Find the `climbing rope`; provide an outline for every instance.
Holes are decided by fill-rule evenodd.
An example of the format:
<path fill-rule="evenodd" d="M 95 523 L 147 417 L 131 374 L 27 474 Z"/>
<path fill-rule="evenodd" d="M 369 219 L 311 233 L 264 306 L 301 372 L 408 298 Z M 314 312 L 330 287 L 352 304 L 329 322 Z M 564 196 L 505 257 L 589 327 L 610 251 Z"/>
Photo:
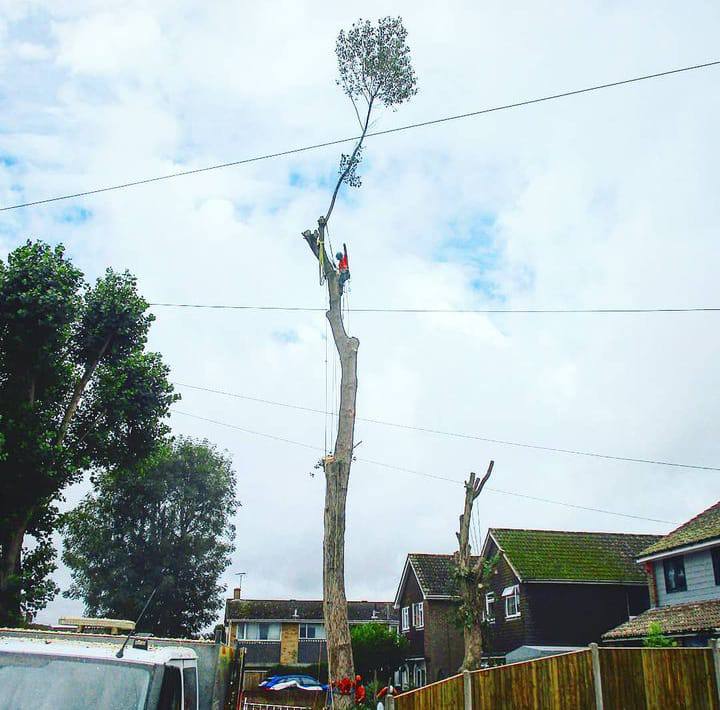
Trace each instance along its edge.
<path fill-rule="evenodd" d="M 317 245 L 318 251 L 319 277 L 319 282 L 321 286 L 325 284 L 325 274 L 324 270 L 325 254 L 324 243 L 321 236 L 322 232 L 318 231 Z"/>
<path fill-rule="evenodd" d="M 328 424 L 329 426 L 328 418 L 329 414 L 328 405 L 328 396 L 329 392 L 328 379 L 328 322 L 326 317 L 324 317 L 325 323 L 325 384 L 324 433 L 325 438 L 324 445 L 324 451 L 326 456 L 329 452 L 328 447 Z"/>

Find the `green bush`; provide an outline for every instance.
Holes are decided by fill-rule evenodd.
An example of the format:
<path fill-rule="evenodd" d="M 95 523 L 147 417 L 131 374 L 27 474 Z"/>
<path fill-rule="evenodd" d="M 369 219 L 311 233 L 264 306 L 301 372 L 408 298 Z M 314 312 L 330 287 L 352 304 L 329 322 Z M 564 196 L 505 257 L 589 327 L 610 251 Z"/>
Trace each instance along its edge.
<path fill-rule="evenodd" d="M 381 679 L 387 679 L 402 663 L 408 644 L 407 639 L 401 636 L 393 629 L 384 624 L 376 622 L 370 622 L 351 626 L 351 640 L 356 673 L 360 674 L 364 680 L 369 681 L 377 675 Z"/>
<path fill-rule="evenodd" d="M 643 647 L 653 647 L 660 648 L 675 647 L 678 645 L 676 641 L 668 637 L 664 634 L 662 626 L 659 622 L 652 622 L 649 626 L 648 631 L 648 635 L 643 639 Z"/>

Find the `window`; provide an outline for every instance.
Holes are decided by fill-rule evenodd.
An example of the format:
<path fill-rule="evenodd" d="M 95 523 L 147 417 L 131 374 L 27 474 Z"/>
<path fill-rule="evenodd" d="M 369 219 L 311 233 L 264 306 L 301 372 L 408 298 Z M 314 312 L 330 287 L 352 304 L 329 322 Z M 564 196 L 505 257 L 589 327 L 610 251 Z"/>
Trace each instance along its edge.
<path fill-rule="evenodd" d="M 505 598 L 505 618 L 507 619 L 519 617 L 521 613 L 520 610 L 520 596 L 519 585 L 515 585 L 504 588 L 502 596 Z"/>
<path fill-rule="evenodd" d="M 414 683 L 415 687 L 421 687 L 425 685 L 426 681 L 426 670 L 424 665 L 416 665 L 414 669 Z"/>
<path fill-rule="evenodd" d="M 495 623 L 495 595 L 492 591 L 485 594 L 485 614 L 484 616 L 487 623 Z"/>
<path fill-rule="evenodd" d="M 300 639 L 326 639 L 324 624 L 312 623 L 309 624 L 300 624 L 300 628 L 299 635 Z"/>
<path fill-rule="evenodd" d="M 256 622 L 246 622 L 238 624 L 237 631 L 237 638 L 240 640 L 269 640 L 276 641 L 280 640 L 280 623 Z"/>
<path fill-rule="evenodd" d="M 179 668 L 172 666 L 166 666 L 164 670 L 163 680 L 158 705 L 159 710 L 181 710 L 182 694 L 182 688 L 181 673 Z"/>
<path fill-rule="evenodd" d="M 422 629 L 424 626 L 424 610 L 423 601 L 418 603 L 414 603 L 412 606 L 413 626 L 418 629 Z"/>
<path fill-rule="evenodd" d="M 409 613 L 409 607 L 402 607 L 402 631 L 406 631 L 410 628 Z"/>
<path fill-rule="evenodd" d="M 681 555 L 663 561 L 666 592 L 671 593 L 686 591 L 687 587 L 684 564 L 684 559 Z"/>
<path fill-rule="evenodd" d="M 194 667 L 183 667 L 182 673 L 183 677 L 184 695 L 183 710 L 197 710 L 198 706 L 197 673 L 197 669 Z"/>

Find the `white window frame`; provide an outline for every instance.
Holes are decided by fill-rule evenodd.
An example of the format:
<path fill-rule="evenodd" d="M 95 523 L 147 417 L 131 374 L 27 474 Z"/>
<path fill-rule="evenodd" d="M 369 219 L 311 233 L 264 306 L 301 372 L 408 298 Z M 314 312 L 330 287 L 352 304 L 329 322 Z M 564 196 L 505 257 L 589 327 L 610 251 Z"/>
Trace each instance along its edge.
<path fill-rule="evenodd" d="M 277 642 L 281 640 L 281 624 L 278 622 L 238 622 L 236 633 L 236 639 L 244 641 L 268 641 Z M 250 638 L 247 633 L 248 629 L 252 624 L 256 627 L 258 638 Z M 260 627 L 267 627 L 268 637 L 267 639 L 261 639 Z M 270 636 L 270 630 L 276 631 L 276 635 Z"/>
<path fill-rule="evenodd" d="M 417 688 L 426 685 L 427 681 L 427 677 L 426 670 L 425 666 L 420 664 L 416 664 L 414 668 L 413 681 L 415 687 Z"/>
<path fill-rule="evenodd" d="M 485 621 L 490 624 L 495 624 L 495 619 L 494 606 L 496 602 L 495 596 L 495 592 L 489 592 L 485 594 Z M 492 604 L 493 614 L 490 613 L 490 604 Z"/>
<path fill-rule="evenodd" d="M 401 612 L 402 620 L 402 631 L 408 631 L 410 627 L 410 607 L 406 606 L 402 608 Z"/>
<path fill-rule="evenodd" d="M 505 600 L 505 619 L 511 619 L 518 618 L 521 616 L 520 603 L 520 592 L 519 585 L 517 584 L 511 587 L 509 593 L 505 593 L 505 589 L 503 596 Z M 509 604 L 510 600 L 513 600 L 515 605 L 516 611 L 512 613 L 509 612 Z"/>
<path fill-rule="evenodd" d="M 324 624 L 315 622 L 310 622 L 308 623 L 303 623 L 299 624 L 299 639 L 304 640 L 325 640 L 326 638 Z M 307 631 L 310 626 L 315 630 L 315 634 L 312 636 L 307 636 Z"/>
<path fill-rule="evenodd" d="M 414 628 L 419 629 L 424 629 L 424 606 L 422 601 L 412 605 L 412 621 Z"/>

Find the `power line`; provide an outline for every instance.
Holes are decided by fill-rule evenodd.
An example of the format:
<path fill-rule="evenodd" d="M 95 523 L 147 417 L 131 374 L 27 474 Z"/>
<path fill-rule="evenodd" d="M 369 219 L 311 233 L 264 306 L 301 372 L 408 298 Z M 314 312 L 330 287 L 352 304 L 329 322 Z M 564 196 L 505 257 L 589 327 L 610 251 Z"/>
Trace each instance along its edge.
<path fill-rule="evenodd" d="M 672 521 L 652 518 L 600 508 L 579 505 L 542 497 L 534 496 L 486 486 L 484 490 L 499 494 L 581 510 L 652 522 L 673 525 Z M 249 434 L 317 451 L 323 451 L 322 447 L 316 446 L 286 438 L 261 432 L 238 426 L 222 421 L 178 410 L 173 408 L 173 413 L 236 430 Z M 355 461 L 426 478 L 452 483 L 458 485 L 464 485 L 463 481 L 445 476 L 423 472 L 413 469 L 393 465 L 375 460 L 355 457 Z"/>
<path fill-rule="evenodd" d="M 554 309 L 546 308 L 524 309 L 502 308 L 459 309 L 437 308 L 392 308 L 374 307 L 364 308 L 348 308 L 351 313 L 385 313 L 408 314 L 630 314 L 655 313 L 720 312 L 720 307 L 670 307 L 648 308 L 620 308 Z M 186 309 L 231 310 L 248 311 L 318 312 L 325 312 L 328 308 L 316 307 L 248 305 L 153 302 L 147 305 L 154 307 L 162 307 Z"/>
<path fill-rule="evenodd" d="M 478 110 L 405 125 L 399 127 L 366 133 L 366 138 L 386 135 L 409 130 L 526 106 L 643 81 L 701 69 L 709 68 L 720 64 L 720 59 L 708 62 L 659 72 L 540 97 Z M 181 171 L 100 188 L 7 206 L 0 208 L 0 212 L 97 194 L 210 171 L 291 155 L 358 140 L 361 136 L 353 136 L 310 145 L 189 170 Z"/>
<path fill-rule="evenodd" d="M 415 426 L 371 418 L 356 416 L 356 420 L 374 424 L 392 427 L 401 429 L 465 439 L 475 440 L 507 446 L 604 459 L 609 460 L 708 471 L 720 471 L 720 467 L 696 465 L 662 460 L 628 457 L 532 444 L 443 430 L 427 427 Z M 275 406 L 326 415 L 328 412 L 313 408 L 265 399 L 177 382 L 172 383 L 177 386 Z M 337 412 L 331 412 L 332 416 L 337 416 Z"/>

